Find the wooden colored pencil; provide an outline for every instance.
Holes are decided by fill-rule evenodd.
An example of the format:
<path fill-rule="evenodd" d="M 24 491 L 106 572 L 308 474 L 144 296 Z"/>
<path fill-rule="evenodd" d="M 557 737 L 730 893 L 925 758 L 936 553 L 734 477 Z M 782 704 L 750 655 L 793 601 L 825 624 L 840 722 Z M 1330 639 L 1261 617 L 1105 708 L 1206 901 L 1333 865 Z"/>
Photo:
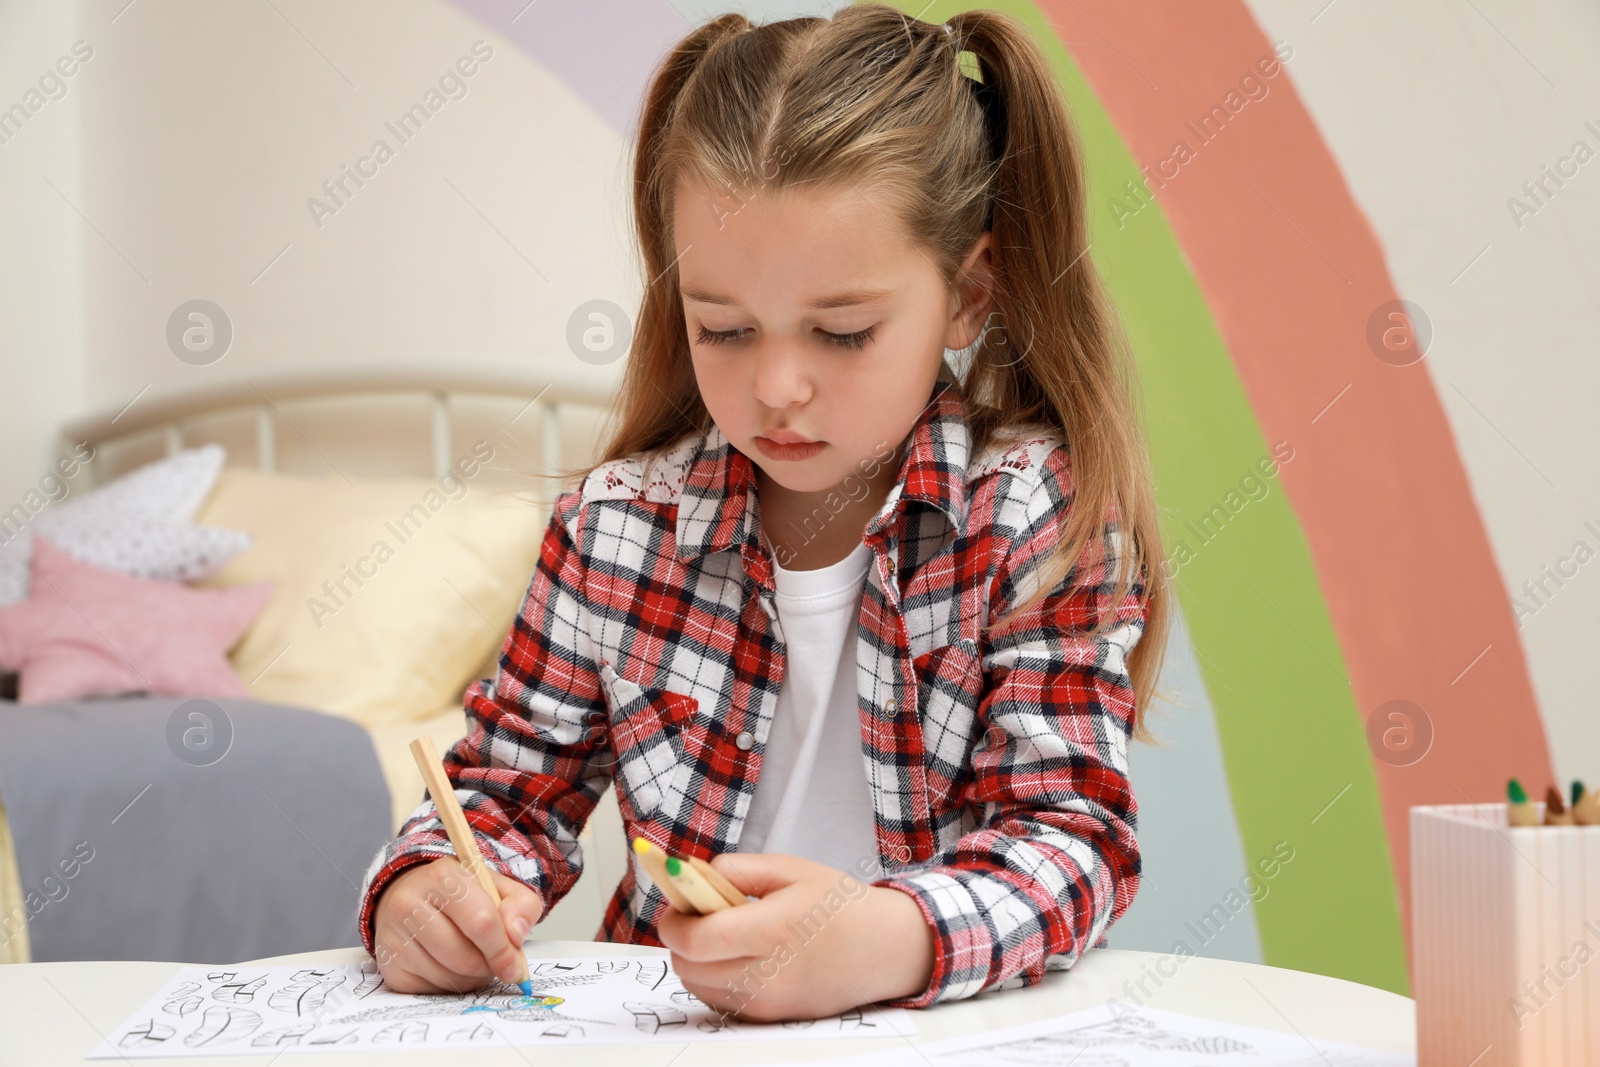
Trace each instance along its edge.
<path fill-rule="evenodd" d="M 1513 777 L 1508 782 L 1508 797 L 1507 818 L 1509 826 L 1538 826 L 1538 812 L 1527 796 L 1519 781 Z"/>
<path fill-rule="evenodd" d="M 410 748 L 459 861 L 473 875 L 488 894 L 496 909 L 500 907 L 502 899 L 478 848 L 477 843 L 431 739 L 427 737 L 418 737 L 411 742 Z M 526 996 L 531 995 L 531 982 L 525 953 L 520 943 L 515 946 L 518 962 L 515 982 Z"/>
<path fill-rule="evenodd" d="M 734 907 L 748 903 L 746 895 L 740 891 L 708 862 L 698 857 L 687 857 L 688 863 L 719 893 Z"/>
<path fill-rule="evenodd" d="M 661 890 L 673 907 L 684 914 L 695 915 L 701 913 L 668 875 L 666 853 L 643 838 L 635 838 L 633 844 L 634 854 L 651 879 Z"/>
<path fill-rule="evenodd" d="M 1547 790 L 1544 825 L 1574 825 L 1574 818 L 1572 813 L 1565 807 L 1560 791 L 1552 784 Z"/>
<path fill-rule="evenodd" d="M 666 866 L 669 881 L 679 889 L 700 914 L 709 914 L 732 907 L 726 898 L 706 881 L 693 866 L 675 857 L 667 857 Z"/>
<path fill-rule="evenodd" d="M 1595 792 L 1587 790 L 1579 779 L 1572 782 L 1572 798 L 1571 808 L 1575 822 L 1580 825 L 1593 825 L 1600 824 L 1600 797 Z"/>

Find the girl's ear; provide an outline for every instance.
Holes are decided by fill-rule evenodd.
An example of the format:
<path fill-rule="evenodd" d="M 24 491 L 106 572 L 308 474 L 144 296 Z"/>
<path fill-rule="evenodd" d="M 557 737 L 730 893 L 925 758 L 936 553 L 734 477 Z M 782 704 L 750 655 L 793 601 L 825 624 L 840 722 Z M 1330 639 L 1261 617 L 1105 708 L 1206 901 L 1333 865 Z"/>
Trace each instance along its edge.
<path fill-rule="evenodd" d="M 985 231 L 974 243 L 958 271 L 951 293 L 951 318 L 944 343 L 946 348 L 956 351 L 964 350 L 976 341 L 990 313 L 996 309 L 993 294 L 996 268 L 993 232 Z"/>

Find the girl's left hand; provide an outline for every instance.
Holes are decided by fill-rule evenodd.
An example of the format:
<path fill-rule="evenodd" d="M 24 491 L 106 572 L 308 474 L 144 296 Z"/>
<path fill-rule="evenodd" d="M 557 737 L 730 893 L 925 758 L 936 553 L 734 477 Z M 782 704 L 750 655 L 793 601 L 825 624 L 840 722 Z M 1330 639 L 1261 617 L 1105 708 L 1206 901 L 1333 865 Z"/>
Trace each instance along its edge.
<path fill-rule="evenodd" d="M 761 899 L 704 916 L 687 916 L 668 906 L 658 922 L 658 937 L 672 951 L 672 965 L 687 989 L 712 1009 L 756 1021 L 822 1018 L 863 1004 L 921 994 L 932 978 L 934 936 L 914 898 L 896 889 L 868 885 L 850 873 L 790 855 L 726 853 L 715 858 L 711 865 L 739 889 Z"/>

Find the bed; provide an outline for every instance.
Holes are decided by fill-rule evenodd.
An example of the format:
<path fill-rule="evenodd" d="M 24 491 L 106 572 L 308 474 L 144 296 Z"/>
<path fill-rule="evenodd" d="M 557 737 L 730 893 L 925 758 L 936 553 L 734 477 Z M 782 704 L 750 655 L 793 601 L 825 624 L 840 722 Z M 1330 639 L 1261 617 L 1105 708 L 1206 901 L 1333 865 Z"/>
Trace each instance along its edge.
<path fill-rule="evenodd" d="M 442 752 L 466 731 L 460 696 L 469 682 L 493 672 L 500 646 L 528 580 L 556 486 L 527 479 L 525 473 L 588 460 L 617 383 L 614 368 L 557 365 L 535 372 L 424 368 L 340 373 L 305 373 L 224 383 L 162 394 L 147 390 L 127 405 L 64 426 L 61 452 L 94 450 L 71 491 L 76 494 L 146 463 L 205 445 L 226 450 L 226 464 L 195 522 L 249 531 L 255 542 L 203 587 L 232 588 L 271 579 L 274 597 L 229 654 L 250 700 L 226 705 L 225 717 L 246 732 L 299 730 L 323 752 L 338 737 L 349 774 L 314 773 L 360 793 L 370 839 L 373 804 L 381 804 L 382 837 L 393 833 L 422 799 L 424 789 L 407 747 L 412 738 L 427 734 Z M 124 745 L 116 753 L 85 750 L 113 771 L 151 778 L 151 796 L 194 789 L 189 767 L 173 759 L 130 770 L 133 744 L 178 712 L 150 695 L 85 702 L 32 720 L 41 729 L 39 745 L 59 747 L 71 715 L 73 744 Z M 532 932 L 535 937 L 589 940 L 627 858 L 620 819 L 609 793 L 584 832 L 587 864 L 577 888 Z M 74 957 L 35 953 L 26 922 L 28 895 L 49 872 L 19 867 L 17 842 L 36 839 L 39 825 L 14 826 L 0 794 L 0 924 L 0 963 Z M 292 821 L 282 809 L 295 774 L 266 762 L 238 767 L 288 822 L 304 823 L 307 807 Z M 262 930 L 259 957 L 316 947 Z M 115 930 L 98 934 L 91 958 L 120 958 Z M 351 819 L 344 801 L 329 800 L 312 819 Z M 330 823 L 294 827 L 307 842 L 343 827 Z M 131 873 L 118 878 L 120 892 L 157 893 Z M 27 706 L 0 704 L 0 716 L 20 721 Z M 11 810 L 44 811 L 36 792 Z M 391 553 L 360 552 L 364 537 Z M 343 880 L 359 882 L 364 864 L 352 873 L 346 861 Z M 176 947 L 150 958 L 180 959 Z M 348 943 L 355 943 L 352 896 Z M 185 793 L 191 810 L 207 803 Z"/>

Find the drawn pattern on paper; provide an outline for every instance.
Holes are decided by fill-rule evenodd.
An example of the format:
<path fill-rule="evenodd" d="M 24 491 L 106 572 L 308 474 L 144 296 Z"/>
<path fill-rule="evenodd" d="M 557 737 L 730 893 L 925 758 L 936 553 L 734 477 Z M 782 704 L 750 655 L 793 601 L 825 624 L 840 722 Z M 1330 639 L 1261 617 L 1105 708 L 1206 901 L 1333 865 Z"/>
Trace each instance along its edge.
<path fill-rule="evenodd" d="M 901 1035 L 916 1032 L 905 1011 L 898 1029 L 882 1021 L 891 1015 L 874 1009 L 870 1017 L 858 1010 L 791 1030 L 720 1015 L 688 991 L 663 956 L 530 960 L 531 997 L 499 980 L 465 994 L 405 995 L 387 989 L 374 963 L 309 966 L 185 967 L 93 1052 L 89 1058 L 210 1055 L 310 1048 L 348 1050 L 443 1048 L 498 1043 L 520 1046 L 628 1041 L 725 1041 L 751 1038 Z"/>
<path fill-rule="evenodd" d="M 345 983 L 346 975 L 337 973 L 330 969 L 306 969 L 295 973 L 289 983 L 273 991 L 268 998 L 268 1003 L 276 1010 L 304 1017 L 320 1012 L 330 993 Z"/>
<path fill-rule="evenodd" d="M 233 1004 L 248 1004 L 252 1002 L 255 995 L 266 983 L 266 976 L 259 976 L 253 979 L 237 979 L 235 972 L 219 972 L 211 972 L 208 978 L 215 983 L 211 991 L 211 996 L 219 1002 Z"/>
<path fill-rule="evenodd" d="M 447 1036 L 450 1041 L 473 1042 L 484 1042 L 491 1041 L 496 1035 L 496 1030 L 482 1022 L 470 1027 L 465 1027 L 451 1031 Z"/>
<path fill-rule="evenodd" d="M 214 1005 L 205 1009 L 199 1026 L 184 1037 L 184 1043 L 192 1048 L 240 1040 L 252 1033 L 262 1024 L 262 1015 L 249 1009 Z"/>
<path fill-rule="evenodd" d="M 1414 1057 L 1328 1042 L 1314 1044 L 1299 1034 L 1282 1034 L 1145 1008 L 1137 1014 L 1123 1015 L 1114 1010 L 1109 1020 L 1093 1009 L 1045 1023 L 1027 1025 L 967 1039 L 921 1046 L 922 1061 L 944 1067 L 1046 1067 L 1070 1062 L 1075 1067 L 1246 1067 L 1266 1063 L 1287 1067 L 1415 1067 Z"/>
<path fill-rule="evenodd" d="M 689 1019 L 685 1013 L 672 1005 L 650 1002 L 626 1001 L 623 1006 L 633 1015 L 635 1028 L 644 1033 L 655 1034 L 667 1029 L 684 1026 Z"/>
<path fill-rule="evenodd" d="M 543 1022 L 569 1018 L 554 1009 L 565 1001 L 563 997 L 543 994 L 541 990 L 589 985 L 602 979 L 600 974 L 570 974 L 553 978 L 529 973 L 534 996 L 524 996 L 517 987 L 499 981 L 470 994 L 429 996 L 420 1002 L 372 1008 L 336 1016 L 340 1022 L 430 1018 L 456 1016 L 479 1012 L 492 1012 L 501 1019 L 524 1022 Z M 601 1023 L 605 1020 L 582 1020 Z"/>
<path fill-rule="evenodd" d="M 151 1020 L 140 1024 L 136 1024 L 125 1031 L 118 1041 L 118 1049 L 129 1051 L 160 1046 L 176 1034 L 176 1029 L 165 1024 Z"/>
<path fill-rule="evenodd" d="M 313 1031 L 315 1025 L 311 1022 L 307 1021 L 273 1029 L 255 1036 L 251 1042 L 253 1048 L 274 1048 L 297 1045 Z"/>
<path fill-rule="evenodd" d="M 1234 1038 L 1187 1035 L 1163 1029 L 1151 1020 L 1140 1017 L 1129 1017 L 1060 1032 L 1045 1036 L 994 1046 L 993 1053 L 1003 1058 L 996 1062 L 1029 1064 L 1058 1062 L 1063 1053 L 1108 1046 L 1133 1046 L 1141 1049 L 1213 1055 L 1228 1054 L 1251 1056 L 1258 1052 L 1254 1046 Z"/>

